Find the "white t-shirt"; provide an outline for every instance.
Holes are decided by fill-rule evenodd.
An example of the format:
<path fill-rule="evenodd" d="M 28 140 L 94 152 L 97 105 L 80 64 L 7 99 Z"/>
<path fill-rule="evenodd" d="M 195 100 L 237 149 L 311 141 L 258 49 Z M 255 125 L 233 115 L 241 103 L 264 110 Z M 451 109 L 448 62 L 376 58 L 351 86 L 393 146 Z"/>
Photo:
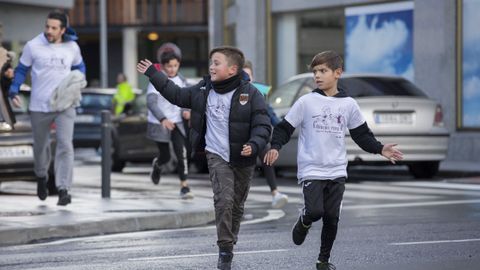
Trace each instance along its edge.
<path fill-rule="evenodd" d="M 346 130 L 356 128 L 365 122 L 357 103 L 353 98 L 347 97 L 329 97 L 316 93 L 312 92 L 301 97 L 292 107 L 285 118 L 294 128 L 300 127 L 298 143 L 298 150 L 297 159 L 298 171 L 297 176 L 300 182 L 307 180 L 324 180 L 347 176 L 346 166 L 348 162 L 346 153 L 345 138 L 345 134 Z"/>
<path fill-rule="evenodd" d="M 26 66 L 31 66 L 31 74 L 32 80 L 31 97 L 29 107 L 30 111 L 45 112 L 51 112 L 49 101 L 54 90 L 71 71 L 71 67 L 79 64 L 83 61 L 79 47 L 77 43 L 73 41 L 64 42 L 57 44 L 53 44 L 48 42 L 43 33 L 26 43 L 19 61 Z"/>
<path fill-rule="evenodd" d="M 157 105 L 162 111 L 166 118 L 175 123 L 182 123 L 181 108 L 171 103 L 162 96 L 155 88 L 150 82 L 147 89 L 147 95 L 151 93 L 158 95 Z M 156 118 L 150 110 L 148 110 L 147 121 L 154 124 L 160 124 L 159 120 Z M 168 78 L 180 87 L 184 87 L 187 85 L 180 78 L 178 75 L 172 78 Z"/>
<path fill-rule="evenodd" d="M 235 90 L 229 92 L 224 94 L 218 94 L 212 89 L 210 89 L 207 101 L 207 114 L 206 145 L 206 150 L 212 153 L 214 153 L 222 157 L 227 162 L 229 162 L 230 155 L 229 136 L 229 116 L 231 105 L 231 100 Z"/>

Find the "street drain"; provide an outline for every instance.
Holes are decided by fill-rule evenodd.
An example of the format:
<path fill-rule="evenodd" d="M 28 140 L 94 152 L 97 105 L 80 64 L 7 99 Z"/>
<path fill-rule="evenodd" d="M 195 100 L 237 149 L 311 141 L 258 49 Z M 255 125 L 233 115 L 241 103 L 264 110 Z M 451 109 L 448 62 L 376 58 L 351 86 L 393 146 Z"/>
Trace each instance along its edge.
<path fill-rule="evenodd" d="M 169 209 L 127 209 L 123 210 L 107 210 L 103 212 L 112 213 L 146 213 L 165 212 L 175 212 L 175 210 Z"/>
<path fill-rule="evenodd" d="M 22 211 L 15 211 L 11 212 L 0 212 L 0 217 L 12 217 L 29 216 L 35 216 L 44 215 L 45 213 L 40 212 Z"/>

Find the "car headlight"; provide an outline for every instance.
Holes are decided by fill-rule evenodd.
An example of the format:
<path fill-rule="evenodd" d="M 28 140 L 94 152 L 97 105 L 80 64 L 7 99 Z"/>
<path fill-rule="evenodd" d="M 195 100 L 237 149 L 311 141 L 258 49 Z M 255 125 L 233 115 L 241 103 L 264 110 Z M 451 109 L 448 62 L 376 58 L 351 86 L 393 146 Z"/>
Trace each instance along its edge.
<path fill-rule="evenodd" d="M 3 122 L 0 122 L 0 131 L 10 131 L 12 130 L 12 126 L 7 123 Z"/>

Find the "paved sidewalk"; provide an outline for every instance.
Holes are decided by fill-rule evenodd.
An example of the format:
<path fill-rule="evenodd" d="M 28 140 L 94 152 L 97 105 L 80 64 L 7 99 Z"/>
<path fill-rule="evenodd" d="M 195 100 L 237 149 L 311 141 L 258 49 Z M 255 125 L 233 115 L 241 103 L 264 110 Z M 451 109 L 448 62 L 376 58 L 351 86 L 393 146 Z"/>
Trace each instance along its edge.
<path fill-rule="evenodd" d="M 161 229 L 169 229 L 204 225 L 214 220 L 213 202 L 210 195 L 197 195 L 191 200 L 182 200 L 179 196 L 179 181 L 175 175 L 169 175 L 162 177 L 161 182 L 158 186 L 153 185 L 144 171 L 140 173 L 130 170 L 130 173 L 118 174 L 112 174 L 111 183 L 112 187 L 110 199 L 101 199 L 101 178 L 100 168 L 90 166 L 88 170 L 83 170 L 84 176 L 76 168 L 74 186 L 72 190 L 72 204 L 65 207 L 57 206 L 57 195 L 50 196 L 44 201 L 40 201 L 36 195 L 36 184 L 31 182 L 3 182 L 1 187 L 0 206 L 0 245 L 10 245 L 31 243 L 59 238 L 150 230 Z M 190 180 L 193 193 L 196 185 L 210 185 L 207 179 Z"/>

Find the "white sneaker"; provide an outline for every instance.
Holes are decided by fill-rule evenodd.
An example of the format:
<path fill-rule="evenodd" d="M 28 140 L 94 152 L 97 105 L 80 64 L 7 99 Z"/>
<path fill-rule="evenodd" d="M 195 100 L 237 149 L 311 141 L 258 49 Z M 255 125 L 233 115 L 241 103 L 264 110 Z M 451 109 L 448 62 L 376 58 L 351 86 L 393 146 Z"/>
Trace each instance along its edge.
<path fill-rule="evenodd" d="M 272 207 L 276 209 L 279 209 L 284 207 L 288 202 L 288 196 L 285 194 L 278 192 L 277 193 L 274 197 L 273 195 L 272 203 Z"/>

